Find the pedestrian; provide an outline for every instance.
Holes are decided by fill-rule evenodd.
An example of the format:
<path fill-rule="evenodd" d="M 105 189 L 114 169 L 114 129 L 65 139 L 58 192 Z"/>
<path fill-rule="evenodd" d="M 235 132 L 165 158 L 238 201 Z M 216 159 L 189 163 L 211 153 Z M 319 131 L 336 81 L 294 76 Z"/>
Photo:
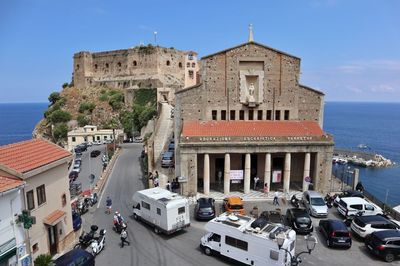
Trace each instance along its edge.
<path fill-rule="evenodd" d="M 258 188 L 259 177 L 257 176 L 255 176 L 254 179 L 254 190 L 257 190 Z"/>
<path fill-rule="evenodd" d="M 159 178 L 159 174 L 158 171 L 155 171 L 155 178 L 159 179 L 157 178 Z"/>
<path fill-rule="evenodd" d="M 171 191 L 171 184 L 169 180 L 168 180 L 166 185 L 166 189 L 170 191 Z"/>
<path fill-rule="evenodd" d="M 111 213 L 112 203 L 112 201 L 110 197 L 108 196 L 107 195 L 106 204 L 106 213 L 109 214 Z"/>
<path fill-rule="evenodd" d="M 154 183 L 154 187 L 158 187 L 159 185 L 159 180 L 156 176 L 154 179 L 153 185 Z"/>
<path fill-rule="evenodd" d="M 124 227 L 121 231 L 120 237 L 121 239 L 121 248 L 125 247 L 124 246 L 124 242 L 125 243 L 128 245 L 130 245 L 130 242 L 126 240 L 128 235 L 126 230 Z"/>
<path fill-rule="evenodd" d="M 279 207 L 279 203 L 278 198 L 279 194 L 278 191 L 275 191 L 273 201 L 273 205 L 278 205 Z"/>
<path fill-rule="evenodd" d="M 268 197 L 269 190 L 268 183 L 265 183 L 264 186 L 264 192 Z"/>
<path fill-rule="evenodd" d="M 153 173 L 151 172 L 150 171 L 148 176 L 149 180 L 152 180 L 153 178 Z"/>

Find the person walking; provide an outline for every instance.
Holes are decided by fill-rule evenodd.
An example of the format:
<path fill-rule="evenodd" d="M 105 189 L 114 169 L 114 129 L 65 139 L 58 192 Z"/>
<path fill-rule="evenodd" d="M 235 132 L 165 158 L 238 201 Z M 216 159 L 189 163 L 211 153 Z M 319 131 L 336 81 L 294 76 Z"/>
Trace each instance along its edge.
<path fill-rule="evenodd" d="M 124 227 L 121 231 L 120 237 L 121 239 L 121 248 L 125 247 L 124 246 L 124 242 L 125 243 L 128 245 L 130 245 L 130 242 L 126 240 L 128 235 L 126 230 Z"/>
<path fill-rule="evenodd" d="M 255 176 L 254 179 L 254 190 L 257 190 L 258 188 L 259 177 L 257 176 Z"/>
<path fill-rule="evenodd" d="M 273 201 L 273 205 L 278 205 L 279 207 L 279 203 L 278 199 L 279 195 L 278 191 L 275 191 Z"/>
<path fill-rule="evenodd" d="M 166 185 L 166 189 L 170 191 L 171 191 L 171 184 L 169 180 L 168 180 Z"/>
<path fill-rule="evenodd" d="M 109 214 L 111 213 L 112 203 L 112 201 L 110 197 L 108 196 L 107 195 L 106 204 L 106 213 Z"/>
<path fill-rule="evenodd" d="M 154 183 L 154 187 L 158 187 L 159 185 L 159 181 L 158 177 L 155 177 L 154 180 L 153 185 Z"/>
<path fill-rule="evenodd" d="M 264 192 L 266 195 L 267 197 L 269 193 L 269 190 L 268 183 L 265 183 L 264 186 Z"/>

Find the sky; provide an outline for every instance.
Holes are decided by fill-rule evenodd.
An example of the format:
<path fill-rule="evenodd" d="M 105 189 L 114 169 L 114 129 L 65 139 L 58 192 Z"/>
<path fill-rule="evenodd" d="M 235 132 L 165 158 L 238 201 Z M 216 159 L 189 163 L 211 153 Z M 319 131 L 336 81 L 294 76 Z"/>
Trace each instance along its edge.
<path fill-rule="evenodd" d="M 166 47 L 174 47 L 180 50 L 194 50 L 203 56 L 246 42 L 248 37 L 248 24 L 253 23 L 255 41 L 301 58 L 301 74 L 300 83 L 325 92 L 325 101 L 353 101 L 400 102 L 400 1 L 394 0 L 333 0 L 227 1 L 223 0 L 215 1 L 159 1 L 57 0 L 2 0 L 0 4 L 0 103 L 13 102 L 46 102 L 50 92 L 60 91 L 63 83 L 71 81 L 72 74 L 73 54 L 80 51 L 104 51 L 129 48 L 136 45 L 154 43 L 154 31 L 157 31 L 157 44 Z"/>

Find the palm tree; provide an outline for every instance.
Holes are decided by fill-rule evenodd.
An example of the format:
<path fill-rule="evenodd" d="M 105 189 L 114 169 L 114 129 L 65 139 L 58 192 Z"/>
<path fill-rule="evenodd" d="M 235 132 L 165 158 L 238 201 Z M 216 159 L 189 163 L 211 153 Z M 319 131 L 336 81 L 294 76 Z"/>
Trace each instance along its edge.
<path fill-rule="evenodd" d="M 36 266 L 48 266 L 55 265 L 52 262 L 52 256 L 47 254 L 41 254 L 35 259 L 34 264 Z"/>

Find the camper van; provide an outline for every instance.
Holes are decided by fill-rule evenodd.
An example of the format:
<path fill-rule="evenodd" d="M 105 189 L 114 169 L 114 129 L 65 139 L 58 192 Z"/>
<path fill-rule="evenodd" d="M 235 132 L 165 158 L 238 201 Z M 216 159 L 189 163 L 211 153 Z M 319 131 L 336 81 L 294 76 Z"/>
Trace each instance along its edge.
<path fill-rule="evenodd" d="M 175 193 L 169 192 L 171 191 L 158 187 L 156 187 L 135 192 L 133 196 L 133 215 L 134 219 L 143 221 L 154 227 L 154 233 L 163 233 L 168 235 L 187 227 L 190 226 L 189 209 L 189 204 L 187 199 Z"/>
<path fill-rule="evenodd" d="M 296 232 L 289 228 L 267 222 L 265 223 L 252 223 L 257 219 L 250 217 L 241 215 L 237 215 L 226 212 L 206 223 L 205 229 L 209 232 L 201 238 L 201 247 L 206 255 L 219 254 L 248 265 L 290 265 L 290 255 L 286 253 L 285 248 L 293 257 L 295 254 L 295 248 Z M 279 248 L 276 238 L 279 235 L 284 235 L 285 239 L 281 248 Z"/>

